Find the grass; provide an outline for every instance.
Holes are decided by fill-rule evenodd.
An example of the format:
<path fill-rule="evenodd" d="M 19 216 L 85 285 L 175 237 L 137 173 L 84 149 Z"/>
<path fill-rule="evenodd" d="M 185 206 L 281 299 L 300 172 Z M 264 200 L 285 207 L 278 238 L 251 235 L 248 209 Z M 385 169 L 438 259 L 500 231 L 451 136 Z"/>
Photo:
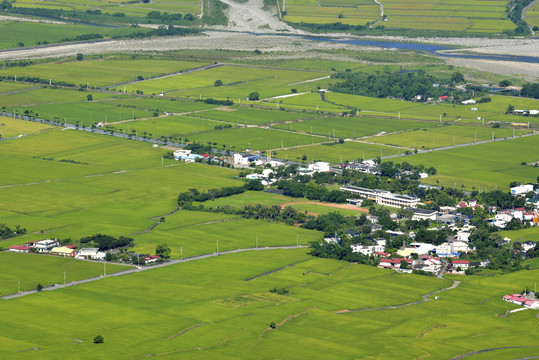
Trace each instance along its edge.
<path fill-rule="evenodd" d="M 7 252 L 0 252 L 0 270 L 2 274 L 0 281 L 0 295 L 6 295 L 18 292 L 18 281 L 20 281 L 20 287 L 21 291 L 25 291 L 35 289 L 38 283 L 44 286 L 55 284 L 64 284 L 64 271 L 66 275 L 66 281 L 69 282 L 88 278 L 98 276 L 103 274 L 103 264 L 54 256 L 31 254 L 26 254 Z M 107 273 L 113 273 L 129 269 L 129 267 L 111 264 L 107 264 Z"/>
<path fill-rule="evenodd" d="M 47 231 L 49 237 L 78 239 L 84 235 L 105 233 L 117 236 L 131 234 L 144 230 L 154 223 L 150 218 L 170 212 L 174 207 L 179 193 L 193 187 L 202 190 L 215 187 L 234 186 L 243 183 L 233 178 L 238 172 L 230 169 L 196 164 L 178 163 L 172 160 L 166 160 L 163 168 L 160 157 L 165 153 L 165 149 L 154 149 L 150 144 L 73 131 L 54 131 L 0 143 L 1 152 L 0 167 L 11 171 L 2 174 L 0 196 L 2 207 L 0 222 L 25 227 L 30 232 L 38 232 L 5 243 L 9 245 L 41 238 L 40 231 Z"/>
<path fill-rule="evenodd" d="M 539 242 L 539 228 L 535 227 L 530 227 L 532 228 L 525 229 L 508 231 L 504 231 L 504 232 L 500 234 L 504 237 L 507 237 L 514 241 L 521 242 L 531 241 L 535 241 Z"/>
<path fill-rule="evenodd" d="M 153 80 L 139 82 L 126 86 L 128 92 L 142 91 L 149 94 L 170 93 L 166 95 L 187 98 L 212 97 L 216 98 L 245 99 L 250 93 L 255 91 L 259 92 L 261 99 L 290 93 L 291 88 L 296 88 L 298 92 L 305 92 L 308 86 L 312 89 L 317 87 L 317 82 L 296 84 L 303 81 L 320 78 L 329 75 L 326 73 L 273 69 L 230 66 L 220 66 L 214 68 Z M 223 81 L 223 86 L 213 86 L 217 80 Z"/>
<path fill-rule="evenodd" d="M 390 358 L 397 353 L 406 360 L 428 355 L 433 358 L 449 358 L 475 350 L 516 345 L 535 346 L 535 312 L 525 311 L 502 318 L 495 316 L 516 307 L 501 300 L 502 296 L 532 284 L 539 270 L 524 271 L 489 277 L 457 277 L 463 282 L 458 288 L 438 294 L 439 299 L 420 304 L 389 310 L 336 314 L 337 310 L 370 308 L 404 303 L 421 299 L 421 295 L 448 285 L 452 282 L 417 275 L 397 274 L 391 271 L 326 259 L 314 259 L 307 256 L 304 249 L 249 252 L 210 258 L 116 278 L 110 278 L 83 285 L 2 302 L 0 334 L 3 338 L 2 356 L 17 359 L 28 355 L 17 351 L 39 347 L 39 357 L 116 358 L 119 351 L 123 357 L 135 358 L 150 354 L 172 357 L 179 355 L 186 358 L 274 359 L 276 350 L 285 351 L 288 359 L 312 358 L 336 359 L 352 357 Z M 519 348 L 490 353 L 491 357 L 500 355 L 511 358 L 535 355 L 536 348 Z M 291 292 L 286 296 L 268 294 L 272 287 L 286 287 Z M 91 344 L 95 334 L 101 334 L 106 341 L 101 345 Z M 276 269 L 280 270 L 250 281 L 245 280 Z M 272 321 L 280 325 L 274 330 L 264 331 Z M 120 303 L 122 307 L 121 315 L 110 316 L 118 309 Z M 60 315 L 63 319 L 61 324 L 50 320 Z M 32 308 L 40 316 L 22 310 Z M 399 338 L 398 342 L 387 342 L 388 338 Z M 73 304 L 85 306 L 83 312 Z"/>
<path fill-rule="evenodd" d="M 435 122 L 414 121 L 391 119 L 384 119 L 360 117 L 336 117 L 332 118 L 319 118 L 295 123 L 279 125 L 278 128 L 302 132 L 310 134 L 312 128 L 312 133 L 326 136 L 330 133 L 333 138 L 355 138 L 374 135 L 383 131 L 388 133 L 407 130 L 428 128 L 438 126 Z"/>
<path fill-rule="evenodd" d="M 215 132 L 206 133 L 189 136 L 189 141 L 197 141 L 201 143 L 216 142 L 219 148 L 222 145 L 231 146 L 235 146 L 236 151 L 248 148 L 256 150 L 276 149 L 282 146 L 285 147 L 315 143 L 324 141 L 324 139 L 286 131 L 249 127 L 251 128 L 228 129 L 222 130 Z"/>
<path fill-rule="evenodd" d="M 497 128 L 473 126 L 468 126 L 452 125 L 401 133 L 392 135 L 387 135 L 366 140 L 377 143 L 395 145 L 407 147 L 412 149 L 419 148 L 428 149 L 428 148 L 448 146 L 458 144 L 473 143 L 477 141 L 510 137 L 514 134 L 517 136 L 528 133 L 530 131 L 518 129 L 513 133 L 513 129 L 507 128 Z"/>
<path fill-rule="evenodd" d="M 31 88 L 33 86 L 26 84 L 22 83 L 18 83 L 2 81 L 0 83 L 0 94 L 8 93 L 9 92 L 22 90 Z"/>
<path fill-rule="evenodd" d="M 0 116 L 0 139 L 5 139 L 14 137 L 22 135 L 27 135 L 37 133 L 42 131 L 46 131 L 57 128 L 51 125 L 41 124 L 23 120 L 16 119 Z"/>
<path fill-rule="evenodd" d="M 406 157 L 404 161 L 414 164 L 423 164 L 427 166 L 434 166 L 438 171 L 437 175 L 428 178 L 427 183 L 439 182 L 439 185 L 464 187 L 466 189 L 474 188 L 478 190 L 493 190 L 497 188 L 501 190 L 507 190 L 511 181 L 535 182 L 538 174 L 537 168 L 521 165 L 522 162 L 530 162 L 537 161 L 537 154 L 536 150 L 539 145 L 539 137 L 532 136 L 507 141 L 490 143 L 422 154 Z"/>
<path fill-rule="evenodd" d="M 396 155 L 400 153 L 404 155 L 404 150 L 400 150 L 392 147 L 352 141 L 348 141 L 343 144 L 331 143 L 294 148 L 286 150 L 278 150 L 276 155 L 280 158 L 286 158 L 290 160 L 294 160 L 301 159 L 304 155 L 307 156 L 307 162 L 314 161 L 326 161 L 335 164 L 346 161 L 351 161 L 359 159 L 371 159 L 379 156 Z"/>
<path fill-rule="evenodd" d="M 109 86 L 114 87 L 118 84 L 130 81 L 134 81 L 139 75 L 144 78 L 157 76 L 189 69 L 205 65 L 207 64 L 190 61 L 182 61 L 160 60 L 156 59 L 148 60 L 123 60 L 101 60 L 79 61 L 62 61 L 32 65 L 24 67 L 12 67 L 0 70 L 0 76 L 16 75 L 19 76 L 34 76 L 46 79 L 52 79 L 52 82 L 60 81 L 77 85 L 81 84 L 93 87 L 102 87 Z"/>
<path fill-rule="evenodd" d="M 305 119 L 317 117 L 317 114 L 296 112 L 292 111 L 283 111 L 271 109 L 250 108 L 241 106 L 242 107 L 233 107 L 211 110 L 199 113 L 195 116 L 205 119 L 210 119 L 228 122 L 235 124 L 263 125 L 265 124 L 269 125 L 281 122 L 294 121 L 300 119 Z"/>

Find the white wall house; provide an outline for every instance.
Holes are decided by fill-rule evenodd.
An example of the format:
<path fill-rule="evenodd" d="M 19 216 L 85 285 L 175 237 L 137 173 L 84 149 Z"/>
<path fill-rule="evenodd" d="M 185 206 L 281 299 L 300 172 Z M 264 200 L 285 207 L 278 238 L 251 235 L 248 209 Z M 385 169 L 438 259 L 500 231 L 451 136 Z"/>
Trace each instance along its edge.
<path fill-rule="evenodd" d="M 98 248 L 81 248 L 77 253 L 74 258 L 81 259 L 87 259 L 102 260 L 105 258 L 106 254 L 105 252 L 100 252 Z"/>
<path fill-rule="evenodd" d="M 511 195 L 515 196 L 522 195 L 523 195 L 529 192 L 533 191 L 533 185 L 529 184 L 525 184 L 527 185 L 520 185 L 515 187 L 511 187 Z"/>
<path fill-rule="evenodd" d="M 55 240 L 47 239 L 45 240 L 36 241 L 34 244 L 35 249 L 39 252 L 48 252 L 59 245 L 59 242 Z"/>

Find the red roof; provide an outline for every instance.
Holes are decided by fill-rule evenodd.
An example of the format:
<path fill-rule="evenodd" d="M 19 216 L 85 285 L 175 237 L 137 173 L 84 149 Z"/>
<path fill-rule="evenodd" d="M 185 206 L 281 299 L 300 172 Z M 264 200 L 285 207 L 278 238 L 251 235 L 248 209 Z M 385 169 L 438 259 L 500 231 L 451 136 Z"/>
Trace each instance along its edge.
<path fill-rule="evenodd" d="M 70 249 L 74 249 L 78 246 L 74 245 L 67 245 L 65 247 Z"/>
<path fill-rule="evenodd" d="M 520 211 L 525 211 L 525 207 L 518 207 L 520 208 L 516 208 L 513 210 Z"/>
<path fill-rule="evenodd" d="M 31 247 L 20 245 L 14 245 L 10 246 L 10 249 L 21 250 L 29 250 L 30 248 Z"/>
<path fill-rule="evenodd" d="M 453 264 L 469 264 L 469 260 L 453 260 Z"/>
<path fill-rule="evenodd" d="M 160 256 L 156 255 L 150 255 L 149 258 L 152 259 L 157 259 L 162 258 Z"/>
<path fill-rule="evenodd" d="M 446 95 L 442 96 L 440 96 L 439 99 L 444 99 L 449 97 Z"/>
<path fill-rule="evenodd" d="M 204 157 L 207 158 L 210 156 L 207 154 L 204 154 L 200 155 Z"/>

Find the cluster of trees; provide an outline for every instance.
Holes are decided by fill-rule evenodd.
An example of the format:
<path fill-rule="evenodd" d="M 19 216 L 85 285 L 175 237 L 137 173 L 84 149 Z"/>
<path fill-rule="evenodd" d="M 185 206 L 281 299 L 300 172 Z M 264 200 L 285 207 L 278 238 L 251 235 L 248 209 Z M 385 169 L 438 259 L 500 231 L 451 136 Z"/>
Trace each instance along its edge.
<path fill-rule="evenodd" d="M 205 192 L 201 192 L 197 189 L 192 188 L 185 192 L 180 194 L 177 201 L 179 206 L 183 207 L 192 203 L 193 202 L 203 202 L 219 198 L 240 194 L 246 191 L 251 190 L 256 191 L 260 191 L 264 189 L 264 187 L 259 180 L 248 180 L 243 186 L 233 187 L 227 187 L 221 188 L 211 189 Z"/>
<path fill-rule="evenodd" d="M 339 203 L 346 203 L 347 194 L 339 190 L 328 190 L 325 186 L 312 181 L 307 183 L 299 182 L 294 179 L 292 180 L 279 180 L 276 184 L 278 188 L 283 190 L 283 194 L 289 196 L 297 198 L 305 197 L 311 200 L 318 200 L 326 202 Z"/>
<path fill-rule="evenodd" d="M 308 254 L 314 256 L 324 258 L 336 259 L 341 260 L 376 266 L 379 262 L 379 258 L 372 256 L 367 256 L 360 253 L 354 253 L 350 246 L 342 244 L 320 242 L 318 241 L 314 241 L 310 243 L 309 250 Z"/>
<path fill-rule="evenodd" d="M 88 246 L 94 245 L 100 249 L 98 250 L 109 250 L 125 246 L 134 247 L 134 239 L 132 238 L 121 236 L 118 238 L 109 235 L 101 234 L 94 234 L 96 235 L 82 237 L 80 240 L 80 244 L 85 244 Z"/>
<path fill-rule="evenodd" d="M 417 95 L 422 95 L 425 97 L 434 97 L 448 94 L 447 90 L 439 87 L 433 87 L 434 83 L 439 82 L 431 75 L 422 70 L 416 72 L 398 73 L 383 72 L 376 75 L 357 72 L 341 72 L 332 75 L 332 78 L 344 80 L 335 84 L 330 84 L 329 88 L 331 91 L 352 94 L 382 98 L 391 97 L 411 100 Z"/>
<path fill-rule="evenodd" d="M 188 14 L 183 15 L 180 13 L 174 13 L 154 11 L 151 11 L 147 13 L 146 17 L 151 20 L 156 20 L 161 22 L 162 23 L 169 23 L 178 22 L 182 20 L 182 18 L 185 20 L 190 21 L 194 21 L 195 17 L 191 14 L 187 13 Z"/>
<path fill-rule="evenodd" d="M 10 228 L 7 224 L 0 224 L 0 239 L 7 239 L 26 234 L 27 231 L 26 228 L 22 228 L 18 225 L 16 225 L 14 229 Z"/>
<path fill-rule="evenodd" d="M 475 254 L 463 254 L 462 258 L 477 259 L 488 259 L 490 262 L 487 267 L 487 268 L 495 270 L 512 271 L 520 270 L 522 268 L 521 263 L 521 254 L 512 250 L 510 247 L 502 247 L 502 238 L 498 232 L 493 232 L 488 229 L 482 228 L 476 228 L 471 234 L 469 238 L 470 243 L 476 248 Z"/>
<path fill-rule="evenodd" d="M 517 25 L 516 29 L 509 31 L 505 31 L 503 32 L 515 35 L 524 35 L 529 33 L 529 28 L 526 22 L 522 18 L 522 12 L 523 8 L 530 4 L 534 0 L 511 0 L 506 6 L 506 10 L 508 18 L 515 24 Z"/>
<path fill-rule="evenodd" d="M 49 79 L 41 79 L 40 77 L 26 76 L 17 76 L 17 81 L 21 81 L 25 82 L 36 83 L 42 84 L 49 85 L 49 84 L 51 80 Z M 55 80 L 52 84 L 56 85 L 73 87 L 77 86 L 75 84 L 62 81 Z M 9 76 L 0 76 L 0 79 L 15 80 L 15 76 L 11 75 L 7 75 Z"/>
<path fill-rule="evenodd" d="M 532 98 L 539 99 L 539 83 L 528 83 L 524 84 L 521 91 L 521 95 L 527 97 Z"/>
<path fill-rule="evenodd" d="M 159 28 L 146 31 L 137 31 L 123 35 L 114 36 L 113 39 L 122 38 L 150 38 L 156 36 L 158 37 L 163 36 L 184 36 L 196 34 L 200 32 L 200 30 L 196 29 L 181 27 L 175 27 L 169 24 L 168 27 L 163 26 L 159 26 Z"/>
<path fill-rule="evenodd" d="M 207 104 L 218 105 L 227 106 L 231 106 L 235 103 L 231 100 L 218 100 L 211 98 L 207 98 L 202 100 L 198 99 L 194 101 L 201 102 L 203 102 Z"/>

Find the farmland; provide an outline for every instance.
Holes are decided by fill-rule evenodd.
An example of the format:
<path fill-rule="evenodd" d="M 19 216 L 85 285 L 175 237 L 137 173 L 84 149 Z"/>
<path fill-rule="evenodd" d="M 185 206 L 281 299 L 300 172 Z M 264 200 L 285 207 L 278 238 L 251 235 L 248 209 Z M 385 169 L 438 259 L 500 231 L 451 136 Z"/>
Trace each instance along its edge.
<path fill-rule="evenodd" d="M 461 186 L 467 189 L 473 188 L 479 190 L 508 189 L 510 182 L 516 179 L 523 181 L 534 181 L 538 175 L 538 169 L 531 166 L 522 165 L 522 163 L 536 161 L 537 154 L 535 150 L 539 144 L 539 138 L 534 136 L 507 141 L 490 143 L 453 149 L 445 151 L 433 152 L 406 157 L 406 161 L 412 164 L 422 163 L 427 166 L 435 166 L 438 171 L 437 176 L 427 178 L 428 183 L 436 182 L 448 186 Z"/>
<path fill-rule="evenodd" d="M 503 0 L 486 2 L 482 1 L 475 1 L 464 3 L 456 1 L 449 1 L 443 2 L 437 1 L 430 3 L 391 0 L 383 2 L 384 21 L 379 23 L 388 29 L 441 30 L 459 32 L 484 33 L 499 33 L 505 30 L 513 30 L 516 26 L 506 17 L 505 8 L 507 1 Z M 311 23 L 315 24 L 334 23 L 338 22 L 351 25 L 364 25 L 377 22 L 382 20 L 379 6 L 375 2 L 358 0 L 352 1 L 318 1 L 293 0 L 286 3 L 287 13 L 284 20 L 294 23 Z"/>
<path fill-rule="evenodd" d="M 535 346 L 533 334 L 534 322 L 532 314 L 523 311 L 503 319 L 495 316 L 515 306 L 502 302 L 501 295 L 519 289 L 533 281 L 537 270 L 487 278 L 464 281 L 457 289 L 441 293 L 438 300 L 399 309 L 341 314 L 334 314 L 337 310 L 379 307 L 419 300 L 421 295 L 450 284 L 437 279 L 402 274 L 331 260 L 309 258 L 303 249 L 250 252 L 191 262 L 131 275 L 126 278 L 111 278 L 63 290 L 43 293 L 3 303 L 1 335 L 6 340 L 2 349 L 4 356 L 24 359 L 26 354 L 14 352 L 39 346 L 40 356 L 48 357 L 63 354 L 80 358 L 114 358 L 117 350 L 127 357 L 137 357 L 149 354 L 180 353 L 187 358 L 213 357 L 228 358 L 273 358 L 276 352 L 286 351 L 288 358 L 302 358 L 306 353 L 313 358 L 327 358 L 327 348 L 340 349 L 329 358 L 340 358 L 344 355 L 383 357 L 406 346 L 408 350 L 404 358 L 414 358 L 423 352 L 438 357 L 454 356 L 478 349 L 516 345 L 506 334 L 518 336 L 518 346 Z M 481 336 L 483 327 L 464 325 L 470 312 L 491 330 L 488 337 Z M 503 354 L 512 357 L 533 355 L 536 348 L 505 349 Z M 397 331 L 405 343 L 380 345 Z M 268 293 L 268 289 L 275 287 L 288 287 L 291 293 L 286 296 Z M 293 264 L 293 266 L 250 281 L 245 279 Z M 106 339 L 104 345 L 95 346 L 90 341 L 98 333 Z M 309 334 L 300 337 L 306 346 L 297 347 L 298 335 L 305 329 L 310 329 Z M 44 316 L 30 318 L 23 308 L 31 308 Z M 122 316 L 112 316 L 119 300 L 122 304 Z M 61 314 L 64 318 L 61 325 L 47 320 Z M 263 332 L 271 321 L 282 324 L 273 330 Z M 82 302 L 87 310 L 82 312 L 71 304 Z M 372 289 L 382 282 L 384 286 L 374 293 Z M 137 328 L 142 321 L 147 332 Z M 448 341 L 452 346 L 440 346 Z M 153 311 L 157 305 L 161 312 Z"/>
<path fill-rule="evenodd" d="M 12 138 L 12 137 L 32 134 L 37 132 L 50 130 L 55 128 L 54 126 L 38 124 L 16 119 L 0 116 L 0 139 Z"/>
<path fill-rule="evenodd" d="M 42 255 L 21 254 L 17 253 L 0 252 L 0 266 L 2 274 L 0 281 L 0 295 L 12 294 L 18 292 L 18 281 L 20 281 L 20 287 L 21 291 L 25 291 L 35 289 L 38 283 L 43 286 L 50 285 L 55 283 L 60 284 L 64 284 L 64 271 L 66 274 L 66 282 L 70 282 L 101 275 L 103 274 L 103 264 L 93 262 L 81 261 L 75 260 L 71 258 L 65 258 Z M 126 266 L 107 264 L 107 273 L 113 273 L 131 268 Z"/>
<path fill-rule="evenodd" d="M 170 73 L 178 72 L 205 65 L 204 63 L 191 62 L 187 61 L 153 60 L 119 60 L 111 59 L 109 60 L 73 61 L 48 63 L 32 65 L 23 67 L 7 68 L 0 71 L 0 76 L 24 76 L 39 77 L 45 79 L 51 79 L 52 83 L 61 82 L 94 87 L 102 87 L 109 86 L 113 87 L 117 84 L 136 80 L 139 76 L 143 78 L 154 77 Z"/>

